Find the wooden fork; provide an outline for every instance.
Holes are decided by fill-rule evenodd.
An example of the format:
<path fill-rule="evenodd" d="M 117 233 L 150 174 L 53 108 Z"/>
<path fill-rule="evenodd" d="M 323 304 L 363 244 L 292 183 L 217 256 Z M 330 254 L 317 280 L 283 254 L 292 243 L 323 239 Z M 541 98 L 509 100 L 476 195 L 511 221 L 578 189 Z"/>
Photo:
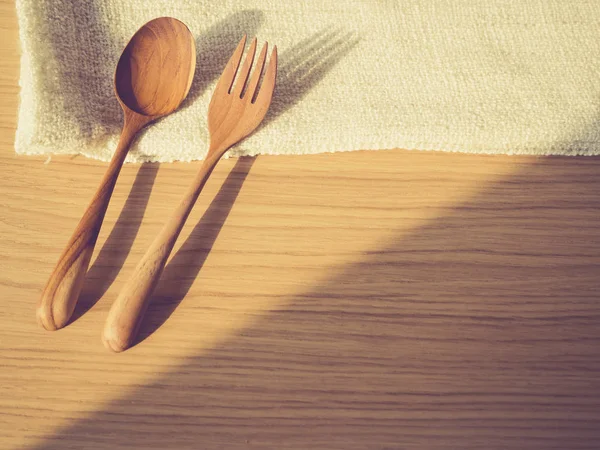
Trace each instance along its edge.
<path fill-rule="evenodd" d="M 208 153 L 196 177 L 170 219 L 151 245 L 109 311 L 103 334 L 103 341 L 106 347 L 116 352 L 123 351 L 132 345 L 147 307 L 150 296 L 157 283 L 176 240 L 191 210 L 208 178 L 219 160 L 228 149 L 252 133 L 264 118 L 270 105 L 275 85 L 277 69 L 277 50 L 274 46 L 260 89 L 258 85 L 265 63 L 268 44 L 263 46 L 251 78 L 249 79 L 257 44 L 256 38 L 253 39 L 239 74 L 238 70 L 246 42 L 244 35 L 226 66 L 217 84 L 208 109 L 208 123 L 210 142 Z M 234 88 L 234 81 L 237 73 L 238 75 Z"/>

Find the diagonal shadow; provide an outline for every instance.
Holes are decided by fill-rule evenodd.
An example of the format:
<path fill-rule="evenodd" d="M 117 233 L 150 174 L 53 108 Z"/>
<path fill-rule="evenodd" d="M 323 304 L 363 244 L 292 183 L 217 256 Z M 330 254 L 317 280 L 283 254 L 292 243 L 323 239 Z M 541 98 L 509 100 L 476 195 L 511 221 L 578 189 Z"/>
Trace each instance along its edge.
<path fill-rule="evenodd" d="M 266 126 L 282 114 L 289 110 L 299 102 L 344 58 L 358 45 L 360 39 L 355 33 L 345 31 L 341 29 L 331 31 L 323 30 L 298 43 L 280 55 L 277 78 L 276 91 L 266 117 L 260 127 Z"/>
<path fill-rule="evenodd" d="M 181 247 L 169 262 L 165 268 L 155 292 L 150 302 L 139 332 L 138 343 L 144 340 L 158 329 L 172 314 L 184 298 L 201 270 L 228 216 L 256 158 L 257 157 L 240 157 L 224 182 L 218 193 Z"/>
<path fill-rule="evenodd" d="M 158 163 L 145 163 L 140 166 L 127 199 L 115 224 L 91 268 L 87 272 L 83 289 L 78 302 L 71 321 L 75 321 L 93 307 L 106 292 L 115 280 L 123 265 L 130 251 L 144 216 L 159 167 Z"/>
<path fill-rule="evenodd" d="M 277 301 L 278 306 L 243 330 L 209 350 L 190 357 L 161 376 L 46 438 L 36 449 L 92 448 L 295 448 L 361 448 L 562 449 L 593 448 L 600 438 L 600 305 L 597 300 L 600 264 L 600 159 L 590 159 L 540 158 L 537 163 L 492 185 L 408 235 L 392 235 L 386 244 L 364 253 L 360 259 L 337 270 L 334 275 L 296 295 Z M 323 202 L 332 196 L 350 207 L 356 204 L 352 188 L 322 195 Z M 400 192 L 413 181 L 388 177 L 371 181 Z M 337 239 L 349 239 L 343 217 L 339 218 Z M 412 201 L 397 197 L 398 207 L 410 207 Z M 293 268 L 298 255 L 289 255 L 288 262 Z M 304 251 L 311 252 L 311 241 L 307 239 Z M 61 406 L 44 405 L 60 411 Z"/>

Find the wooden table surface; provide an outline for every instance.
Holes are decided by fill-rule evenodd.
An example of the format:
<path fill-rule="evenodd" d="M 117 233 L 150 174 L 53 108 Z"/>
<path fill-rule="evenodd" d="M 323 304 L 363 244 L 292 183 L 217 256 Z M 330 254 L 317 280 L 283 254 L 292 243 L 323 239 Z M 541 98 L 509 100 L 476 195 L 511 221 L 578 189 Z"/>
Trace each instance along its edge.
<path fill-rule="evenodd" d="M 231 159 L 220 162 L 188 221 L 159 286 L 142 329 L 143 341 L 126 353 L 115 355 L 104 350 L 99 337 L 109 306 L 199 167 L 199 163 L 127 165 L 120 177 L 102 229 L 75 320 L 64 329 L 50 334 L 36 325 L 34 312 L 42 287 L 107 165 L 80 157 L 20 157 L 12 153 L 18 100 L 18 35 L 13 1 L 0 1 L 0 338 L 0 449 L 196 448 L 483 449 L 600 449 L 600 159 L 485 156 L 395 150 L 293 157 L 289 156 Z"/>

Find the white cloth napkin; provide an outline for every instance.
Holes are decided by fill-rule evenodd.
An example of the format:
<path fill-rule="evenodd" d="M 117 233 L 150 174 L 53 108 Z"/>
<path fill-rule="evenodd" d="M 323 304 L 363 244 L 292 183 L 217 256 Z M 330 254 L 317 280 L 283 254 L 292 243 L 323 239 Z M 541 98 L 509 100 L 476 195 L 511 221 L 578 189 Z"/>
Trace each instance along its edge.
<path fill-rule="evenodd" d="M 248 0 L 17 0 L 22 48 L 21 101 L 15 150 L 19 153 L 77 153 L 108 161 L 116 145 L 122 117 L 112 86 L 114 68 L 128 39 L 147 21 L 160 16 L 173 16 L 185 22 L 197 39 L 198 67 L 190 95 L 180 110 L 148 128 L 137 141 L 128 160 L 169 161 L 203 159 L 207 149 L 206 113 L 215 82 L 243 33 L 278 46 L 280 61 L 277 90 L 266 123 L 252 136 L 231 150 L 231 154 L 299 154 L 367 149 L 397 148 L 485 153 L 600 155 L 600 4 L 598 0 Z"/>

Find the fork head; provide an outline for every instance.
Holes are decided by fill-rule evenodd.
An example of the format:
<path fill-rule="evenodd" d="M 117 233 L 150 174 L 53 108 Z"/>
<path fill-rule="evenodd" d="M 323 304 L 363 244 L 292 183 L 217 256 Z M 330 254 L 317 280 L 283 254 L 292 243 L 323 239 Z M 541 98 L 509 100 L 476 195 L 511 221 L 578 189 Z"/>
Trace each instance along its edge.
<path fill-rule="evenodd" d="M 208 125 L 210 136 L 210 143 L 209 154 L 219 153 L 219 157 L 229 148 L 246 137 L 255 130 L 264 118 L 270 105 L 274 91 L 277 71 L 277 48 L 274 47 L 260 87 L 259 82 L 265 65 L 268 43 L 264 44 L 251 77 L 250 74 L 257 46 L 256 37 L 252 41 L 246 57 L 240 69 L 239 68 L 246 41 L 245 35 L 240 42 L 226 66 L 217 84 L 210 103 L 208 113 Z"/>

